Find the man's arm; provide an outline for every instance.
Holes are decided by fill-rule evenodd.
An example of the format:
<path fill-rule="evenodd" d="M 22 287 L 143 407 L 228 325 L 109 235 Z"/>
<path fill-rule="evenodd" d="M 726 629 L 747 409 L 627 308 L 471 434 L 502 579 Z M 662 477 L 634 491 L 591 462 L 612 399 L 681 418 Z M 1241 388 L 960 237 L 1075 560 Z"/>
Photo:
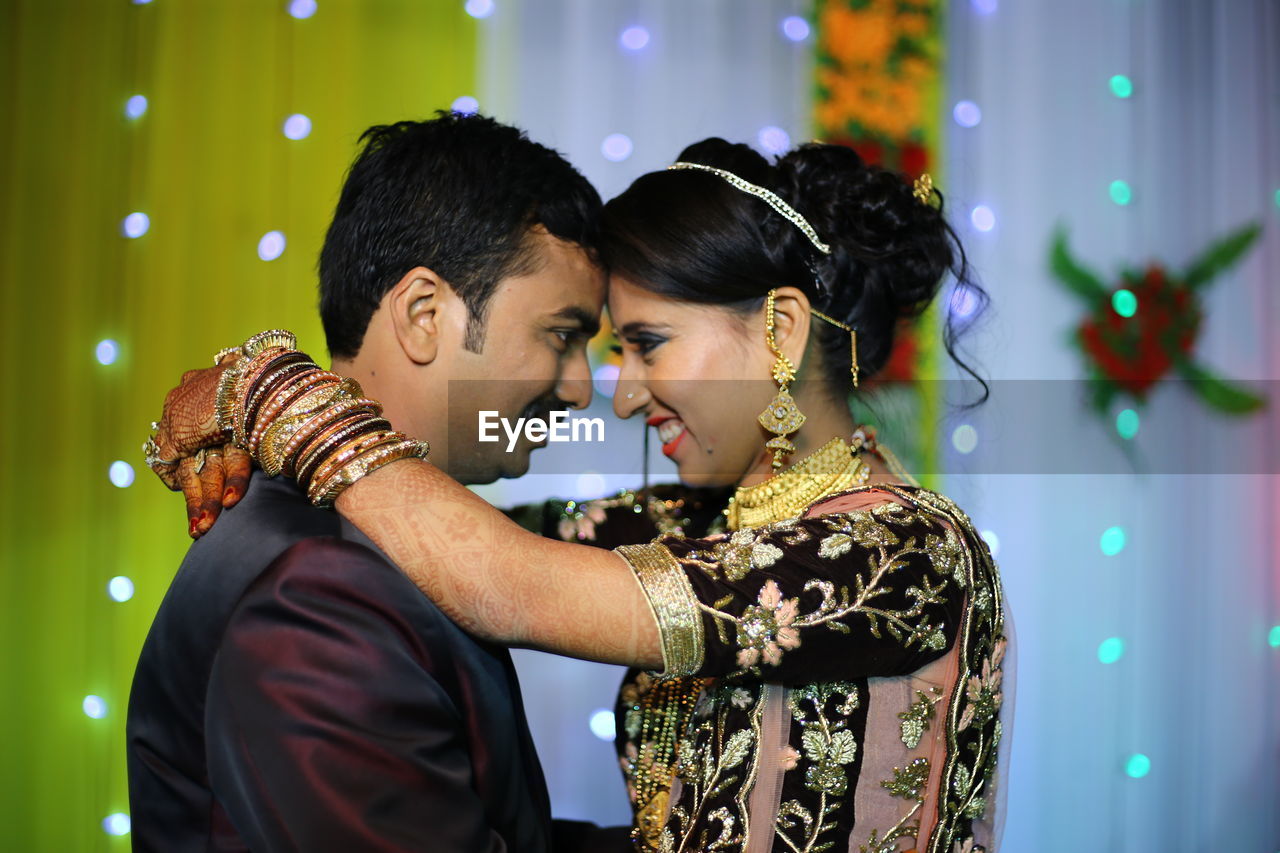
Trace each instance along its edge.
<path fill-rule="evenodd" d="M 292 547 L 248 590 L 231 619 L 213 667 L 206 710 L 206 734 L 212 790 L 252 850 L 506 851 L 506 844 L 486 822 L 484 807 L 475 789 L 462 716 L 438 681 L 422 666 L 431 653 L 397 607 L 392 572 L 367 548 L 338 540 L 312 539 Z"/>

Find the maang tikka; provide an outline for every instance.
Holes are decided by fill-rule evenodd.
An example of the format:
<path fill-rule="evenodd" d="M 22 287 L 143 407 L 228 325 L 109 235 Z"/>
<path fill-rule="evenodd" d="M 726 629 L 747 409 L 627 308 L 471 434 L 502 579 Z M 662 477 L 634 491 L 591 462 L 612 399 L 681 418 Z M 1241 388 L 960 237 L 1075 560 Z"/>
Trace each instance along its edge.
<path fill-rule="evenodd" d="M 766 343 L 775 357 L 771 375 L 780 389 L 767 408 L 758 417 L 758 422 L 767 430 L 776 435 L 764 445 L 775 453 L 772 463 L 774 470 L 784 465 L 783 456 L 796 452 L 796 446 L 788 437 L 802 426 L 806 419 L 787 389 L 797 373 L 795 365 L 782 352 L 777 344 L 775 334 L 775 303 L 776 289 L 770 289 L 766 299 Z"/>

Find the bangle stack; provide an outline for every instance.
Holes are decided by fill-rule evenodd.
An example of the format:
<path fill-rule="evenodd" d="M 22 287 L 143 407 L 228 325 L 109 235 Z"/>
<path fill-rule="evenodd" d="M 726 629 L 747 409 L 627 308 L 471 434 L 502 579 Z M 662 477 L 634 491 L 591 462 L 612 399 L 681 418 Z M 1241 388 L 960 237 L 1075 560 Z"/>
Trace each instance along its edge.
<path fill-rule="evenodd" d="M 239 350 L 243 358 L 223 374 L 217 397 L 218 426 L 231 434 L 235 443 L 249 452 L 269 476 L 285 475 L 294 478 L 316 506 L 331 506 L 345 489 L 382 466 L 401 459 L 427 457 L 429 445 L 393 430 L 376 401 L 365 398 L 357 381 L 323 370 L 296 348 L 295 336 L 280 329 L 255 335 Z"/>

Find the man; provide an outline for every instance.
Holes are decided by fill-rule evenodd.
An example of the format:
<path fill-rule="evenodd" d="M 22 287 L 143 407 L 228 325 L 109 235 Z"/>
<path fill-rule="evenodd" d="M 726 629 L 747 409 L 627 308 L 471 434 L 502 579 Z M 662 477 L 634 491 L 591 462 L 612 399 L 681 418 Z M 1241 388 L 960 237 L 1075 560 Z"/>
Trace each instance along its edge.
<path fill-rule="evenodd" d="M 506 650 L 473 640 L 445 617 L 365 536 L 331 512 L 312 508 L 291 483 L 258 473 L 249 481 L 242 500 L 210 529 L 220 501 L 188 502 L 193 534 L 210 531 L 192 546 L 157 615 L 138 664 L 129 707 L 128 754 L 134 847 L 138 850 L 391 850 L 480 851 L 625 848 L 626 832 L 552 823 L 545 785 L 526 725 L 513 667 Z M 596 330 L 604 296 L 604 273 L 593 258 L 599 195 L 565 160 L 514 130 L 485 118 L 442 115 L 434 120 L 371 128 L 347 178 L 320 257 L 321 313 L 335 372 L 357 379 L 397 429 L 432 440 L 431 460 L 464 484 L 524 474 L 533 445 L 476 442 L 476 411 L 493 410 L 511 419 L 589 404 L 591 389 L 584 345 Z M 187 483 L 198 473 L 185 463 L 181 473 Z"/>

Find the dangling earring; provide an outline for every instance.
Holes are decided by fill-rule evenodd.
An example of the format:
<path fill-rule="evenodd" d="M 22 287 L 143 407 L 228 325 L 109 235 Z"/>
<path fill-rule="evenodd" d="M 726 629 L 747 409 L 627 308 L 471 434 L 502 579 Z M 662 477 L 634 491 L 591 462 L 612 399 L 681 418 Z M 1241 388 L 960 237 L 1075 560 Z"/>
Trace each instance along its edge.
<path fill-rule="evenodd" d="M 796 445 L 786 436 L 797 431 L 807 418 L 799 409 L 788 391 L 788 386 L 796 375 L 796 367 L 778 348 L 775 336 L 775 290 L 769 290 L 766 301 L 766 343 L 776 358 L 772 370 L 773 379 L 779 386 L 779 391 L 767 408 L 758 417 L 758 422 L 767 430 L 776 435 L 764 445 L 775 453 L 772 463 L 774 470 L 783 466 L 783 456 L 796 452 Z"/>

